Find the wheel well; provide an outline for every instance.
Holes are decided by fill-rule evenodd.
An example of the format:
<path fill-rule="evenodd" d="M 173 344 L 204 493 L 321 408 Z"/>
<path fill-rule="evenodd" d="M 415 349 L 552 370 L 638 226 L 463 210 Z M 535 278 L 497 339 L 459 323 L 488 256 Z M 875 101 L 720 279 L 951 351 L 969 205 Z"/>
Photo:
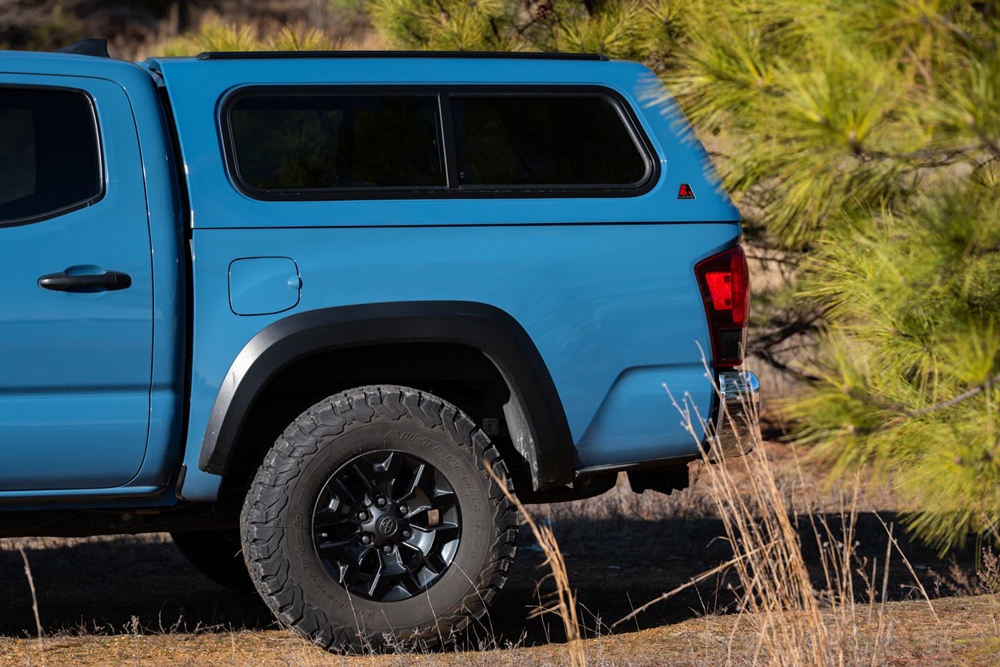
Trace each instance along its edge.
<path fill-rule="evenodd" d="M 267 452 L 281 433 L 297 416 L 322 399 L 348 389 L 364 385 L 391 384 L 406 386 L 431 393 L 453 404 L 467 414 L 484 430 L 484 420 L 497 420 L 487 433 L 504 458 L 516 488 L 531 489 L 531 478 L 525 458 L 515 449 L 508 431 L 503 407 L 510 399 L 509 388 L 495 365 L 478 348 L 452 343 L 400 343 L 357 347 L 320 352 L 298 360 L 282 370 L 270 381 L 252 405 L 242 425 L 222 489 L 223 496 L 244 492 Z"/>

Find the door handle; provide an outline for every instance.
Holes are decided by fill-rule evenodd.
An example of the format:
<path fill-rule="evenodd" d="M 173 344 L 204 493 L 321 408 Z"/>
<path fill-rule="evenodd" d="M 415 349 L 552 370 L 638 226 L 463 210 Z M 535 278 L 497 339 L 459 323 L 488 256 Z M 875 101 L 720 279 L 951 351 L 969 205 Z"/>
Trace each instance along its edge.
<path fill-rule="evenodd" d="M 125 289 L 131 286 L 132 282 L 131 277 L 125 273 L 113 271 L 106 271 L 102 274 L 82 275 L 70 275 L 64 272 L 46 275 L 39 278 L 38 285 L 44 289 L 65 292 L 90 292 L 111 291 Z"/>

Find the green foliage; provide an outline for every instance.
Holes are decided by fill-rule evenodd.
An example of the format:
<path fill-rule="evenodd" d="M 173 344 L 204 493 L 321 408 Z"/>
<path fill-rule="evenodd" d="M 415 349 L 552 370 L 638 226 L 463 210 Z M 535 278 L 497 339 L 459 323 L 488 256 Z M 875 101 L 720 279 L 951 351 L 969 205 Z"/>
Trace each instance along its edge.
<path fill-rule="evenodd" d="M 998 6 L 943 0 L 820 1 L 780 0 L 766 5 L 749 2 L 704 3 L 682 19 L 683 33 L 664 78 L 699 131 L 720 136 L 717 160 L 726 182 L 763 241 L 798 259 L 803 282 L 796 286 L 799 303 L 824 315 L 817 356 L 807 365 L 813 381 L 806 395 L 785 407 L 799 424 L 798 441 L 814 445 L 816 458 L 829 462 L 836 474 L 869 466 L 890 480 L 910 513 L 910 527 L 944 549 L 962 542 L 970 533 L 1000 535 L 1000 192 L 1000 72 Z M 781 294 L 768 294 L 769 316 L 781 311 Z"/>
<path fill-rule="evenodd" d="M 1000 82 L 995 45 L 996 22 L 964 3 L 941 0 L 883 0 L 875 2 L 785 0 L 763 6 L 740 2 L 707 3 L 684 17 L 684 37 L 675 54 L 674 69 L 664 77 L 690 118 L 702 132 L 723 133 L 734 142 L 719 161 L 727 185 L 739 195 L 742 209 L 766 228 L 767 240 L 789 250 L 805 250 L 815 244 L 832 224 L 867 215 L 868 210 L 901 205 L 921 193 L 940 168 L 960 160 L 979 164 L 1000 136 Z"/>
<path fill-rule="evenodd" d="M 805 282 L 805 294 L 826 304 L 831 325 L 822 338 L 823 355 L 816 368 L 821 379 L 808 395 L 792 404 L 788 412 L 800 422 L 799 441 L 815 445 L 815 455 L 832 463 L 837 473 L 868 465 L 891 480 L 900 498 L 913 513 L 910 526 L 944 548 L 961 543 L 971 533 L 995 533 L 1000 513 L 1000 314 L 996 285 L 1000 284 L 1000 190 L 970 182 L 951 194 L 925 198 L 898 214 L 885 213 L 835 231 L 821 247 Z"/>
<path fill-rule="evenodd" d="M 370 0 L 368 6 L 375 27 L 394 47 L 406 49 L 520 51 L 524 50 L 602 53 L 615 58 L 653 59 L 669 50 L 676 32 L 677 10 L 669 0 Z"/>
<path fill-rule="evenodd" d="M 203 23 L 196 29 L 186 34 L 168 41 L 158 47 L 157 54 L 168 57 L 193 55 L 205 51 L 291 51 L 332 50 L 334 45 L 328 37 L 318 30 L 302 26 L 284 26 L 276 34 L 269 38 L 262 38 L 256 27 L 250 24 L 227 23 L 216 17 Z"/>

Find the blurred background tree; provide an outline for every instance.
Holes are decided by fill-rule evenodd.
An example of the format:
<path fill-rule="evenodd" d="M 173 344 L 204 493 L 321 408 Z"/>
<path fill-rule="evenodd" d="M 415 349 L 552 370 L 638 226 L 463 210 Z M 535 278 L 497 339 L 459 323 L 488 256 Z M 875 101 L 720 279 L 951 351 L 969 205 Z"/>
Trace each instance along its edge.
<path fill-rule="evenodd" d="M 186 55 L 204 41 L 238 48 L 270 48 L 276 46 L 279 32 L 288 31 L 301 38 L 312 32 L 324 45 L 349 44 L 366 48 L 385 48 L 372 28 L 362 0 L 0 0 L 0 46 L 13 49 L 52 50 L 86 37 L 103 37 L 109 39 L 109 50 L 114 57 L 135 60 L 154 55 Z M 309 44 L 292 40 L 291 44 L 303 48 Z"/>
<path fill-rule="evenodd" d="M 911 513 L 913 529 L 944 548 L 961 543 L 970 533 L 1000 539 L 1000 123 L 999 1 L 962 2 L 955 0 L 721 0 L 209 0 L 0 0 L 0 40 L 15 48 L 51 49 L 84 36 L 109 35 L 115 56 L 133 58 L 154 54 L 181 55 L 208 50 L 369 48 L 594 52 L 646 62 L 663 78 L 708 147 L 744 217 L 746 237 L 756 261 L 751 356 L 800 384 L 778 412 L 792 423 L 793 435 L 837 474 L 863 467 L 890 481 Z"/>
<path fill-rule="evenodd" d="M 484 51 L 552 51 L 602 53 L 610 57 L 647 61 L 661 61 L 669 52 L 678 28 L 678 4 L 667 0 L 458 0 L 370 0 L 368 5 L 375 27 L 396 48 L 414 49 Z"/>

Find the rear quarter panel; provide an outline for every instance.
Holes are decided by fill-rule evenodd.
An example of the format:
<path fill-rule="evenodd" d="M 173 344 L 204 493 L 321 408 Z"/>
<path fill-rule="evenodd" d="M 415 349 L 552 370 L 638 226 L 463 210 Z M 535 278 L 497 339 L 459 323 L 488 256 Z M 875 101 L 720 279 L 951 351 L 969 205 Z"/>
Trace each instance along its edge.
<path fill-rule="evenodd" d="M 201 440 L 215 396 L 239 350 L 260 330 L 289 313 L 241 318 L 228 307 L 228 267 L 234 258 L 269 256 L 293 257 L 300 270 L 301 300 L 292 313 L 337 306 L 396 301 L 447 300 L 481 302 L 507 311 L 524 327 L 544 359 L 561 398 L 576 447 L 575 464 L 580 468 L 695 455 L 696 440 L 682 428 L 681 418 L 664 386 L 680 400 L 686 395 L 707 416 L 712 397 L 700 350 L 710 350 L 705 313 L 693 272 L 697 260 L 733 245 L 740 231 L 733 223 L 658 225 L 584 225 L 322 229 L 197 230 L 194 236 L 195 270 L 194 358 L 188 469 L 196 468 Z"/>

